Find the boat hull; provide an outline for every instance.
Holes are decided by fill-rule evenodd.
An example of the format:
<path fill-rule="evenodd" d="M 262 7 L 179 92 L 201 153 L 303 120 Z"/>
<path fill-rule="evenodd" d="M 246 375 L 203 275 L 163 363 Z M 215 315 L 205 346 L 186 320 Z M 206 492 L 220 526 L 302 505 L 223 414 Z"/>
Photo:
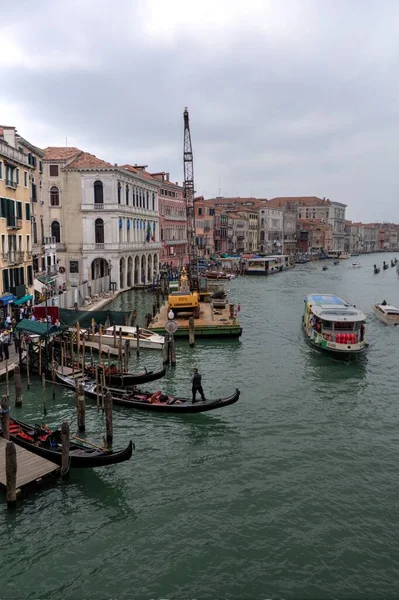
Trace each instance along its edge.
<path fill-rule="evenodd" d="M 357 344 L 351 345 L 344 344 L 340 344 L 322 339 L 318 341 L 308 335 L 305 326 L 302 321 L 302 330 L 306 340 L 309 345 L 310 346 L 321 352 L 326 353 L 337 355 L 347 356 L 356 356 L 364 354 L 367 349 L 368 345 L 366 342 L 361 342 Z"/>
<path fill-rule="evenodd" d="M 139 373 L 111 374 L 105 373 L 105 380 L 108 385 L 118 387 L 125 387 L 132 386 L 157 380 L 165 376 L 166 372 L 165 366 L 163 369 L 156 371 L 151 371 Z M 93 378 L 93 373 L 90 373 L 90 369 L 87 369 L 87 374 Z"/>
<path fill-rule="evenodd" d="M 144 339 L 140 339 L 140 350 L 144 349 L 153 350 L 162 350 L 164 344 L 160 342 L 154 342 L 150 340 Z M 103 345 L 110 346 L 114 346 L 114 335 L 105 335 L 103 334 L 101 339 Z M 121 336 L 123 341 L 129 340 L 131 348 L 137 348 L 137 338 L 125 336 Z M 96 337 L 96 341 L 98 341 L 98 337 Z"/>
<path fill-rule="evenodd" d="M 373 306 L 373 311 L 377 319 L 384 324 L 388 326 L 398 326 L 399 324 L 399 318 L 384 316 L 377 308 Z"/>

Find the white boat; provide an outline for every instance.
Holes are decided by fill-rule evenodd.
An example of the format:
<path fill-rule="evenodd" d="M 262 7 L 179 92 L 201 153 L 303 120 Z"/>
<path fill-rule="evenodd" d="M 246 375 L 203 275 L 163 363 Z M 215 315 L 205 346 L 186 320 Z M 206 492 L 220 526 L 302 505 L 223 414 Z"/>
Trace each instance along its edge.
<path fill-rule="evenodd" d="M 245 269 L 244 273 L 248 275 L 268 275 L 281 272 L 288 269 L 295 267 L 295 261 L 293 256 L 287 255 L 274 255 L 276 256 L 255 257 L 246 259 Z"/>
<path fill-rule="evenodd" d="M 343 252 L 339 254 L 338 258 L 341 259 L 348 259 L 350 258 L 350 254 L 347 253 L 347 252 Z"/>
<path fill-rule="evenodd" d="M 310 345 L 320 350 L 338 354 L 359 354 L 365 351 L 368 345 L 365 340 L 365 314 L 357 308 L 338 296 L 327 294 L 310 294 L 305 299 L 305 309 L 302 321 L 303 328 L 306 338 Z"/>
<path fill-rule="evenodd" d="M 355 268 L 360 268 L 361 266 L 360 262 L 357 261 L 357 262 L 352 263 L 352 267 Z"/>
<path fill-rule="evenodd" d="M 373 311 L 377 318 L 377 319 L 387 325 L 399 325 L 399 308 L 392 305 L 386 304 L 377 304 L 372 307 Z"/>
<path fill-rule="evenodd" d="M 147 349 L 162 350 L 164 343 L 164 337 L 147 329 L 140 328 L 139 343 L 141 349 Z M 118 344 L 119 336 L 119 331 L 121 328 L 122 341 L 129 340 L 132 348 L 137 348 L 137 328 L 128 326 L 116 326 L 116 344 Z M 109 328 L 104 330 L 101 338 L 103 344 L 113 346 L 115 342 L 114 331 L 114 327 Z M 98 342 L 99 333 L 98 332 L 95 336 Z"/>

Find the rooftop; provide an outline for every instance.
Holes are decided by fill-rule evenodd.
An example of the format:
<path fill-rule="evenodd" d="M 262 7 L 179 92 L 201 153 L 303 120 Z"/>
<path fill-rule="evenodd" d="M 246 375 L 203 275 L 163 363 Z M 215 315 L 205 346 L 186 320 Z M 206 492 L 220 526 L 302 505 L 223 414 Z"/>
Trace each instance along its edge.
<path fill-rule="evenodd" d="M 44 160 L 49 161 L 66 161 L 72 159 L 83 151 L 75 147 L 48 147 L 43 150 L 44 154 Z"/>

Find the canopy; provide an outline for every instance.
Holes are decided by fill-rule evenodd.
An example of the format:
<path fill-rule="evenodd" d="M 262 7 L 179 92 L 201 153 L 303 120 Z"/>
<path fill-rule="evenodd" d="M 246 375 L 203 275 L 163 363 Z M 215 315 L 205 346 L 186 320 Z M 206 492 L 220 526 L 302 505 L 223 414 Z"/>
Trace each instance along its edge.
<path fill-rule="evenodd" d="M 96 324 L 104 324 L 108 318 L 111 326 L 116 325 L 125 325 L 125 319 L 131 315 L 131 312 L 125 311 L 99 310 L 95 311 L 91 311 L 64 309 L 59 308 L 59 318 L 62 324 L 69 327 L 75 326 L 77 321 L 81 328 L 89 328 L 93 318 Z"/>
<path fill-rule="evenodd" d="M 14 299 L 14 304 L 16 305 L 20 305 L 24 304 L 33 299 L 33 296 L 29 294 L 22 297 L 15 300 Z"/>
<path fill-rule="evenodd" d="M 3 304 L 7 304 L 12 303 L 15 297 L 13 294 L 5 294 L 2 296 L 0 296 L 0 302 L 2 302 Z"/>
<path fill-rule="evenodd" d="M 26 332 L 33 335 L 38 335 L 42 338 L 60 331 L 60 328 L 55 326 L 37 321 L 33 321 L 29 319 L 23 319 L 15 326 L 15 331 Z"/>

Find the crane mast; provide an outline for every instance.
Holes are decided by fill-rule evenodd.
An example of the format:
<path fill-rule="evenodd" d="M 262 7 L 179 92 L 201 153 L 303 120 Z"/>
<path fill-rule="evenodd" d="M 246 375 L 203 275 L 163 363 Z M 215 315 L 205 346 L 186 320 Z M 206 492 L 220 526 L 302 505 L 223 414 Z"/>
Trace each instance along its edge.
<path fill-rule="evenodd" d="M 194 191 L 194 180 L 193 157 L 189 120 L 189 114 L 186 106 L 184 113 L 184 148 L 183 152 L 184 172 L 184 196 L 186 205 L 188 256 L 189 261 L 188 270 L 188 275 L 191 289 L 196 289 L 198 285 L 197 260 L 197 251 L 195 229 Z"/>

